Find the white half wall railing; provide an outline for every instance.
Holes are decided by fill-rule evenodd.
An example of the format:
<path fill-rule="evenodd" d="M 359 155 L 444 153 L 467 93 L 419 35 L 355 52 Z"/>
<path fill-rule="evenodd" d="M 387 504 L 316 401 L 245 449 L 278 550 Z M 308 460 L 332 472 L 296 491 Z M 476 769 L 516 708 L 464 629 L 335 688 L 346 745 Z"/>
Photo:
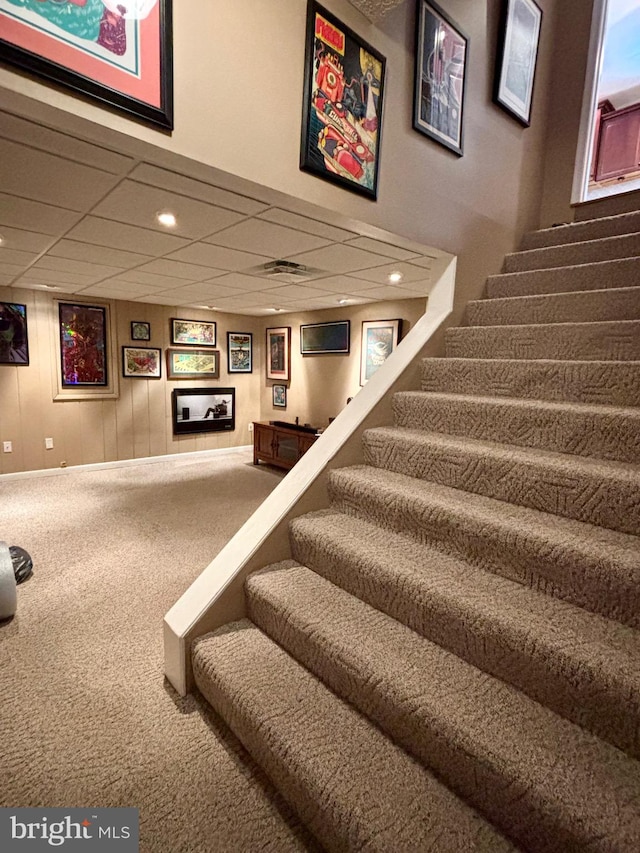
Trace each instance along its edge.
<path fill-rule="evenodd" d="M 246 615 L 243 585 L 247 574 L 271 563 L 290 558 L 287 524 L 293 517 L 328 506 L 325 473 L 334 468 L 363 462 L 361 436 L 366 428 L 392 423 L 392 396 L 395 391 L 414 389 L 419 385 L 420 360 L 431 338 L 452 311 L 455 282 L 456 257 L 449 263 L 429 294 L 425 313 L 368 382 L 336 418 L 168 612 L 164 619 L 164 653 L 165 675 L 180 695 L 185 695 L 192 687 L 190 648 L 194 638 Z"/>

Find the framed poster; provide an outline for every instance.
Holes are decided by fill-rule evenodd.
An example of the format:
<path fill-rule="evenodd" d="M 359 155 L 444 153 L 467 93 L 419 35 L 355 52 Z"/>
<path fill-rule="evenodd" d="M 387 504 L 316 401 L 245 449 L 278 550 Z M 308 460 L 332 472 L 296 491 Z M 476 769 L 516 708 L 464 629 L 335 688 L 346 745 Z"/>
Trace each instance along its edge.
<path fill-rule="evenodd" d="M 29 365 L 29 357 L 27 325 L 27 305 L 9 302 L 0 302 L 0 365 Z"/>
<path fill-rule="evenodd" d="M 227 332 L 227 351 L 228 373 L 252 373 L 252 333 Z"/>
<path fill-rule="evenodd" d="M 541 10 L 534 0 L 504 0 L 494 85 L 494 102 L 511 114 L 524 126 L 529 126 L 542 14 Z"/>
<path fill-rule="evenodd" d="M 76 303 L 58 302 L 59 316 L 60 349 L 61 369 L 61 384 L 62 388 L 84 386 L 108 386 L 107 353 L 107 325 L 106 310 L 104 306 Z"/>
<path fill-rule="evenodd" d="M 274 384 L 272 387 L 272 403 L 274 407 L 286 408 L 287 402 L 287 389 L 286 385 Z"/>
<path fill-rule="evenodd" d="M 158 348 L 144 348 L 140 347 L 122 346 L 122 375 L 126 378 L 161 378 L 161 359 L 162 351 Z"/>
<path fill-rule="evenodd" d="M 423 0 L 418 0 L 416 24 L 416 46 L 413 117 L 413 127 L 460 156 L 463 154 L 463 112 L 466 68 L 469 40 L 456 24 L 434 3 Z"/>
<path fill-rule="evenodd" d="M 374 199 L 377 195 L 385 66 L 386 61 L 384 57 L 318 4 L 312 1 L 308 2 L 300 168 Z"/>
<path fill-rule="evenodd" d="M 177 318 L 171 318 L 171 334 L 170 338 L 171 344 L 180 345 L 207 346 L 215 346 L 216 342 L 216 322 L 210 321 L 189 320 Z"/>
<path fill-rule="evenodd" d="M 180 350 L 168 348 L 167 353 L 167 378 L 171 379 L 190 378 L 219 378 L 219 351 L 210 349 L 204 350 Z"/>
<path fill-rule="evenodd" d="M 291 331 L 291 327 L 266 328 L 266 359 L 267 379 L 273 379 L 288 382 L 290 379 L 290 351 Z"/>
<path fill-rule="evenodd" d="M 342 321 L 300 325 L 300 350 L 302 354 L 349 353 L 350 349 L 350 320 Z"/>
<path fill-rule="evenodd" d="M 149 322 L 137 321 L 131 321 L 131 340 L 138 341 L 149 341 L 151 337 L 150 326 Z"/>
<path fill-rule="evenodd" d="M 0 53 L 3 61 L 147 123 L 169 129 L 173 128 L 172 30 L 172 0 L 128 0 L 124 3 L 113 0 L 0 0 Z"/>
<path fill-rule="evenodd" d="M 360 385 L 364 385 L 385 361 L 398 344 L 401 333 L 402 320 L 398 319 L 387 320 L 363 321 L 362 328 Z"/>
<path fill-rule="evenodd" d="M 230 430 L 235 430 L 235 388 L 212 388 L 173 389 L 172 394 L 172 418 L 174 435 Z"/>

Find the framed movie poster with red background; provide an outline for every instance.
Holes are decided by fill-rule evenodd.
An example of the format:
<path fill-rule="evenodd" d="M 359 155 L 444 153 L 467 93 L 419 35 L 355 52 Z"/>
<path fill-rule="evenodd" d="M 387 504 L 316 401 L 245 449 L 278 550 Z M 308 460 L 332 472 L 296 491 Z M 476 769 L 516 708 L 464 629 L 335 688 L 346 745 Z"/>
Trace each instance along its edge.
<path fill-rule="evenodd" d="M 172 0 L 20 0 L 0 0 L 0 57 L 2 61 L 58 84 L 147 123 L 169 129 L 173 128 L 172 17 Z"/>
<path fill-rule="evenodd" d="M 311 0 L 308 6 L 300 168 L 374 199 L 377 197 L 384 81 L 386 60 L 382 55 L 319 5 Z"/>

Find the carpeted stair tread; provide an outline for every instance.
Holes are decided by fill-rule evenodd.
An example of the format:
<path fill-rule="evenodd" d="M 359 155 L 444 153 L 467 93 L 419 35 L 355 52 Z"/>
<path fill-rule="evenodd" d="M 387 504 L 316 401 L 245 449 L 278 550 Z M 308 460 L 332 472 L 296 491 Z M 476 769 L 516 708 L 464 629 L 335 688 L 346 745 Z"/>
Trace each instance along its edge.
<path fill-rule="evenodd" d="M 599 360 L 640 360 L 640 320 L 602 322 L 482 326 L 448 328 L 445 334 L 446 355 L 454 357 L 461 357 L 546 359 Z"/>
<path fill-rule="evenodd" d="M 429 430 L 528 447 L 534 447 L 584 456 L 640 463 L 640 409 L 545 401 L 535 401 L 512 398 L 488 397 L 418 391 L 407 391 L 393 395 L 394 423 L 413 430 L 428 426 Z"/>
<path fill-rule="evenodd" d="M 489 298 L 518 296 L 614 288 L 634 287 L 638 285 L 638 258 L 629 258 L 610 261 L 602 261 L 589 264 L 582 264 L 539 270 L 497 274 L 488 277 L 486 283 L 486 293 Z"/>
<path fill-rule="evenodd" d="M 289 524 L 292 558 L 475 666 L 511 684 L 554 711 L 637 757 L 640 751 L 640 632 L 531 589 L 504 577 L 477 569 L 467 562 L 363 520 L 330 509 L 298 517 Z"/>
<path fill-rule="evenodd" d="M 421 365 L 421 389 L 428 392 L 443 392 L 565 401 L 629 407 L 640 406 L 640 361 L 579 361 L 544 359 L 522 359 L 440 358 L 424 358 Z"/>
<path fill-rule="evenodd" d="M 286 561 L 251 575 L 245 583 L 250 619 L 332 689 L 378 724 L 393 740 L 406 748 L 451 788 L 525 849 L 563 853 L 568 849 L 590 849 L 594 840 L 623 849 L 640 836 L 640 813 L 632 804 L 640 800 L 640 765 L 614 747 L 560 717 L 522 693 L 427 640 L 389 616 L 365 604 L 307 568 Z"/>
<path fill-rule="evenodd" d="M 506 851 L 514 849 L 497 831 L 363 716 L 331 692 L 322 683 L 246 619 L 196 640 L 193 656 L 195 680 L 200 690 L 286 797 L 327 851 L 363 850 L 382 853 L 392 850 L 446 853 L 461 851 Z"/>
<path fill-rule="evenodd" d="M 466 315 L 468 326 L 520 324 L 524 322 L 540 324 L 553 323 L 634 320 L 640 319 L 640 286 L 553 294 L 506 297 L 471 301 L 467 303 Z"/>
<path fill-rule="evenodd" d="M 526 233 L 522 239 L 520 249 L 525 250 L 607 237 L 640 232 L 640 211 L 634 211 L 588 221 L 569 223 Z"/>
<path fill-rule="evenodd" d="M 633 233 L 566 244 L 514 252 L 505 256 L 503 268 L 505 273 L 539 269 L 543 269 L 634 257 L 640 256 L 640 233 Z"/>
<path fill-rule="evenodd" d="M 469 438 L 398 427 L 377 427 L 363 432 L 364 460 L 366 464 L 509 502 L 627 533 L 637 534 L 640 529 L 640 466 L 575 456 Z"/>
<path fill-rule="evenodd" d="M 331 471 L 328 478 L 328 489 L 332 508 L 412 538 L 419 543 L 431 545 L 487 571 L 495 572 L 546 594 L 553 595 L 607 617 L 640 629 L 640 538 L 494 499 L 369 466 L 354 466 Z"/>

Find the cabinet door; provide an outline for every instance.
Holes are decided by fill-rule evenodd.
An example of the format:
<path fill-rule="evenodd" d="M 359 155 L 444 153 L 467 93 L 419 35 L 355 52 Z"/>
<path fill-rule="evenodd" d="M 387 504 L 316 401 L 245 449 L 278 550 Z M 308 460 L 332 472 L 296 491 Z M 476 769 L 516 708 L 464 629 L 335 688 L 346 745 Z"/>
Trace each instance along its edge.
<path fill-rule="evenodd" d="M 297 461 L 299 456 L 298 447 L 298 436 L 294 434 L 281 432 L 275 432 L 275 439 L 276 444 L 275 451 L 275 456 L 277 460 L 288 467 L 292 467 Z"/>
<path fill-rule="evenodd" d="M 601 132 L 596 173 L 596 180 L 601 181 L 623 176 L 640 170 L 640 108 L 635 107 L 623 110 L 601 117 Z"/>
<path fill-rule="evenodd" d="M 254 439 L 255 453 L 264 458 L 273 458 L 274 454 L 274 431 L 259 424 L 254 424 Z"/>

